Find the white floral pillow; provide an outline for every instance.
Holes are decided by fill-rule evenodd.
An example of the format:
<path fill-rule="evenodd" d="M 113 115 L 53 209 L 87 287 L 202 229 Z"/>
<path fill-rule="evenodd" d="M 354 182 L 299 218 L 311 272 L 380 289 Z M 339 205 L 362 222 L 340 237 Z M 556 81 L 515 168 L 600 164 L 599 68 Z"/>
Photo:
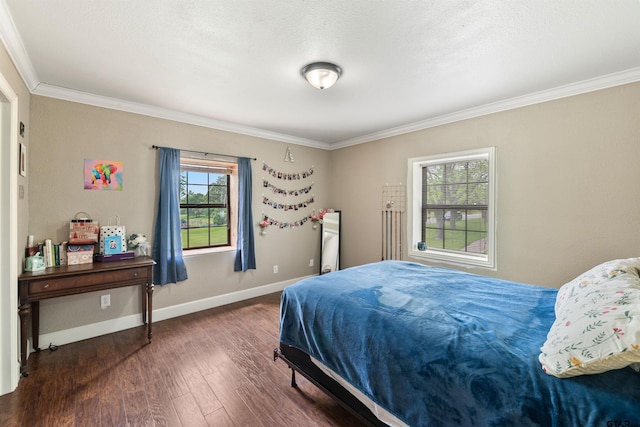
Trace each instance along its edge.
<path fill-rule="evenodd" d="M 549 332 L 546 341 L 542 347 L 539 359 L 543 368 L 548 374 L 563 378 L 586 374 L 594 374 L 625 367 L 640 362 L 640 279 L 636 265 L 640 266 L 640 259 L 614 261 L 600 265 L 563 286 L 559 291 L 556 304 L 556 319 Z"/>
<path fill-rule="evenodd" d="M 565 304 L 575 305 L 575 298 L 582 292 L 589 291 L 591 287 L 599 285 L 608 282 L 613 279 L 620 277 L 626 274 L 633 276 L 630 280 L 640 277 L 640 258 L 629 258 L 627 259 L 619 259 L 606 262 L 595 267 L 577 277 L 564 285 L 559 289 L 556 301 L 555 310 L 557 317 L 559 312 L 563 309 Z"/>

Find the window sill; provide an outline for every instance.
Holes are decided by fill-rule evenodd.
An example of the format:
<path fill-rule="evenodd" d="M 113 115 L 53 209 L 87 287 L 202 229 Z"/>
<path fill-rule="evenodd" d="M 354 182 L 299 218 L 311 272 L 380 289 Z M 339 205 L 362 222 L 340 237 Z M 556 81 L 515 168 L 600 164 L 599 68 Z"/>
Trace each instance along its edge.
<path fill-rule="evenodd" d="M 208 248 L 189 250 L 183 250 L 183 257 L 186 258 L 194 256 L 198 256 L 213 253 L 219 253 L 235 251 L 237 250 L 237 246 L 223 246 L 225 247 Z"/>
<path fill-rule="evenodd" d="M 424 251 L 410 250 L 408 255 L 412 258 L 427 261 L 444 263 L 464 267 L 471 268 L 475 267 L 484 268 L 489 270 L 496 271 L 494 260 L 488 257 L 467 255 L 452 253 L 445 253 L 437 251 Z"/>

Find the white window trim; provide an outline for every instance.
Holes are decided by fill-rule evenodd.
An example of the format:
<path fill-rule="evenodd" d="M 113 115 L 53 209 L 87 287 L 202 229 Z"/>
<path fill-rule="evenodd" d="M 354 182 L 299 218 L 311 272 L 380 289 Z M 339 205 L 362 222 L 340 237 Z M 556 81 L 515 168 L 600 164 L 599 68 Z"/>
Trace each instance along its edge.
<path fill-rule="evenodd" d="M 412 158 L 408 159 L 408 175 L 407 196 L 409 201 L 407 234 L 408 250 L 409 257 L 421 260 L 448 263 L 456 265 L 478 267 L 496 270 L 496 190 L 497 186 L 496 167 L 496 151 L 494 146 L 487 148 L 445 154 Z M 422 168 L 427 165 L 471 160 L 475 159 L 489 159 L 489 187 L 488 230 L 487 254 L 473 254 L 429 248 L 423 251 L 418 250 L 417 244 L 422 238 L 421 230 L 422 188 Z"/>
<path fill-rule="evenodd" d="M 193 256 L 207 255 L 208 254 L 214 253 L 233 252 L 237 250 L 237 246 L 235 241 L 232 246 L 227 246 L 211 247 L 195 249 L 187 249 L 183 250 L 183 257 L 186 258 Z"/>
<path fill-rule="evenodd" d="M 232 162 L 218 159 L 208 158 L 190 154 L 182 154 L 180 158 L 180 173 L 184 170 L 198 170 L 205 171 L 210 168 L 210 163 L 216 163 L 221 166 L 214 167 L 213 169 L 219 168 L 224 170 L 229 177 L 230 181 L 229 208 L 230 216 L 229 221 L 229 226 L 231 230 L 229 245 L 205 247 L 203 248 L 183 248 L 182 253 L 184 257 L 195 256 L 213 253 L 219 253 L 233 251 L 237 251 L 237 242 L 238 188 L 238 170 L 237 162 Z M 190 163 L 187 168 L 182 168 L 185 163 Z"/>

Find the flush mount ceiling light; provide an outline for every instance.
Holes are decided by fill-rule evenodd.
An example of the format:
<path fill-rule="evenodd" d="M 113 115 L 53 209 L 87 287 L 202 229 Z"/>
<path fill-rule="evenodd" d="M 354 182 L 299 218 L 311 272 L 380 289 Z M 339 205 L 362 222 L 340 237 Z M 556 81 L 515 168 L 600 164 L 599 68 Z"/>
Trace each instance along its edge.
<path fill-rule="evenodd" d="M 325 62 L 318 62 L 309 64 L 302 68 L 301 73 L 306 80 L 313 86 L 318 89 L 325 89 L 333 86 L 340 76 L 341 76 L 342 72 L 341 68 L 334 64 Z"/>

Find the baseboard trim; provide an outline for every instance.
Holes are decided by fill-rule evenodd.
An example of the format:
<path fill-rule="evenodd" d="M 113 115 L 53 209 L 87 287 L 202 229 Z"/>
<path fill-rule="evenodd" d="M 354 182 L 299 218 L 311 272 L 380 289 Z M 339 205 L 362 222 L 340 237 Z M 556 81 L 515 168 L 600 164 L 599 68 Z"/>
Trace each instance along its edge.
<path fill-rule="evenodd" d="M 197 312 L 277 292 L 298 281 L 310 276 L 293 279 L 226 294 L 164 308 L 153 310 L 153 323 Z M 142 325 L 142 314 L 135 314 L 114 319 L 90 324 L 40 335 L 39 343 L 42 349 L 46 349 L 51 344 L 58 346 L 128 329 Z"/>

